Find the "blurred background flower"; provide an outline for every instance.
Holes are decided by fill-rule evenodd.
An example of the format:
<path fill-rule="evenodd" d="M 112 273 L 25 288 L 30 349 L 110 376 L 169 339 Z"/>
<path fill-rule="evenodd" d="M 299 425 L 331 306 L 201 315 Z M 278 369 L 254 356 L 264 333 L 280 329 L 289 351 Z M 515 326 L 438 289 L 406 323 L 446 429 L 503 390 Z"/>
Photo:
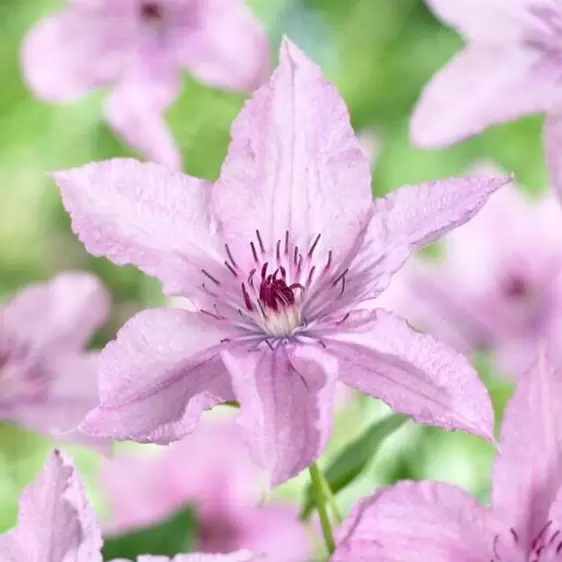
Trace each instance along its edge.
<path fill-rule="evenodd" d="M 273 54 L 285 33 L 317 62 L 340 91 L 350 109 L 354 129 L 363 135 L 365 151 L 377 156 L 373 166 L 373 193 L 379 196 L 399 186 L 463 173 L 484 157 L 517 176 L 518 188 L 533 198 L 548 185 L 540 139 L 541 117 L 531 117 L 495 128 L 448 149 L 428 152 L 412 148 L 408 139 L 408 119 L 423 86 L 463 43 L 458 35 L 438 22 L 420 0 L 249 0 L 249 7 L 265 26 Z M 40 19 L 63 7 L 62 0 L 6 1 L 0 2 L 0 81 L 0 298 L 4 299 L 26 284 L 50 278 L 64 270 L 88 270 L 98 275 L 111 294 L 113 305 L 110 319 L 92 339 L 92 347 L 101 347 L 137 310 L 165 303 L 157 282 L 128 267 L 118 267 L 105 260 L 90 257 L 69 229 L 69 221 L 47 172 L 112 157 L 135 154 L 114 135 L 102 119 L 104 91 L 99 90 L 81 100 L 59 107 L 36 100 L 23 83 L 20 51 L 23 38 Z M 358 497 L 372 492 L 375 486 L 404 478 L 433 478 L 457 484 L 485 499 L 489 491 L 489 474 L 493 448 L 473 436 L 419 427 L 408 421 L 386 442 L 358 479 L 337 497 L 344 512 Z M 187 173 L 215 180 L 228 145 L 230 124 L 244 102 L 245 95 L 217 90 L 184 74 L 182 94 L 167 111 L 166 120 L 180 149 Z M 15 521 L 18 495 L 41 467 L 49 446 L 47 439 L 6 424 L 0 426 L 0 531 L 9 528 Z M 334 435 L 319 465 L 326 466 L 346 444 L 388 413 L 385 406 L 371 399 L 350 395 L 339 402 Z M 75 456 L 98 514 L 108 522 L 112 512 L 109 498 L 100 485 L 99 468 L 105 461 L 94 451 L 77 446 L 64 446 Z M 491 393 L 497 413 L 501 413 L 512 386 L 484 352 L 473 356 Z M 301 502 L 309 477 L 303 474 L 274 491 L 272 501 Z M 136 542 L 161 540 L 162 533 L 180 537 L 184 547 L 186 519 L 179 522 L 163 518 L 159 537 L 133 536 Z M 117 463 L 121 453 L 151 455 L 153 448 L 118 444 L 115 454 Z M 400 287 L 384 304 L 390 308 L 405 306 Z M 443 260 L 444 251 L 437 246 L 424 253 Z"/>

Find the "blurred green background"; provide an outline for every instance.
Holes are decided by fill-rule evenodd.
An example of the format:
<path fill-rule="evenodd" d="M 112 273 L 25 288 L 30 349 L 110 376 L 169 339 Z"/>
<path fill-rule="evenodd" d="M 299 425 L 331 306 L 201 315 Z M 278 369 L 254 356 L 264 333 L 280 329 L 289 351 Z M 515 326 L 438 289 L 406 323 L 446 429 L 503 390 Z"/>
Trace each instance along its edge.
<path fill-rule="evenodd" d="M 285 33 L 319 63 L 347 101 L 356 131 L 377 134 L 381 147 L 373 171 L 373 192 L 380 195 L 401 185 L 462 173 L 476 160 L 491 159 L 515 174 L 526 189 L 541 190 L 546 181 L 538 117 L 490 130 L 486 134 L 445 151 L 425 152 L 410 147 L 407 134 L 409 115 L 424 83 L 463 43 L 456 33 L 439 25 L 420 0 L 254 0 L 249 3 L 267 27 L 273 54 Z M 71 232 L 56 189 L 46 174 L 50 171 L 132 153 L 115 138 L 101 119 L 101 90 L 78 103 L 52 107 L 32 98 L 22 82 L 19 65 L 19 49 L 23 35 L 41 17 L 63 5 L 55 0 L 0 0 L 0 285 L 0 298 L 29 282 L 48 278 L 63 269 L 90 269 L 99 275 L 113 294 L 114 306 L 112 319 L 93 344 L 101 346 L 136 310 L 164 302 L 157 283 L 131 268 L 119 268 L 102 259 L 90 258 Z M 410 421 L 390 439 L 364 476 L 340 496 L 345 509 L 358 495 L 370 493 L 375 485 L 400 479 L 430 477 L 458 483 L 484 499 L 488 491 L 488 477 L 493 449 L 474 437 L 417 427 Z M 228 145 L 230 123 L 242 106 L 245 97 L 209 89 L 186 76 L 184 92 L 168 116 L 190 174 L 216 179 Z M 43 439 L 0 425 L 0 530 L 14 524 L 17 496 L 39 467 L 49 444 Z M 339 415 L 328 458 L 385 411 L 383 406 L 372 400 L 358 399 L 347 405 Z M 96 455 L 73 447 L 88 481 L 91 496 L 103 513 L 103 502 L 95 486 Z M 500 411 L 511 389 L 487 368 L 485 358 L 478 360 Z M 278 496 L 299 500 L 306 479 L 304 475 L 275 492 Z"/>

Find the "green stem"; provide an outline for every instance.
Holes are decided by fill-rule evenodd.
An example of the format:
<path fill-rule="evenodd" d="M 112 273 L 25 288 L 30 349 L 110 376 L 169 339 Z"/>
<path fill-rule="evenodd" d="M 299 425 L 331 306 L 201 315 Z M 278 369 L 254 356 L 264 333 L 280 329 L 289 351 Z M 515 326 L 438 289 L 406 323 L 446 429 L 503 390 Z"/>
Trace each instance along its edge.
<path fill-rule="evenodd" d="M 312 463 L 309 468 L 313 493 L 317 509 L 319 516 L 324 539 L 326 547 L 330 555 L 334 552 L 335 548 L 331 523 L 328 514 L 325 501 L 325 496 L 323 483 L 324 479 L 316 463 Z"/>
<path fill-rule="evenodd" d="M 343 521 L 343 519 L 330 485 L 323 474 L 320 471 L 320 476 L 322 480 L 323 491 L 326 498 L 331 509 L 337 524 L 340 525 Z"/>

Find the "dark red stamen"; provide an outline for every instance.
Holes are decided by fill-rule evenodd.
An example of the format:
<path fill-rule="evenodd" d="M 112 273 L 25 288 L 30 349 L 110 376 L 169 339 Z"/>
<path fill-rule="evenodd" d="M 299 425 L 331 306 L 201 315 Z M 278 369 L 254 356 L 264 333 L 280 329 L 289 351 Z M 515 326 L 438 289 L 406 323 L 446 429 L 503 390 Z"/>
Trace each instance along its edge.
<path fill-rule="evenodd" d="M 246 288 L 244 283 L 242 283 L 241 286 L 242 291 L 245 304 L 246 308 L 251 312 L 254 310 L 249 294 Z"/>
<path fill-rule="evenodd" d="M 265 252 L 265 248 L 260 234 L 259 230 L 256 230 L 256 235 L 260 248 L 261 252 L 263 253 Z"/>
<path fill-rule="evenodd" d="M 289 231 L 286 231 L 285 236 L 285 244 L 284 253 L 287 254 L 288 254 L 289 250 Z"/>
<path fill-rule="evenodd" d="M 321 237 L 321 234 L 318 234 L 313 243 L 310 249 L 309 250 L 308 255 L 309 259 L 312 255 Z"/>
<path fill-rule="evenodd" d="M 233 275 L 236 279 L 238 276 L 238 275 L 236 271 L 228 261 L 225 261 L 224 264 L 229 270 Z"/>
<path fill-rule="evenodd" d="M 261 276 L 261 282 L 259 290 L 259 302 L 262 303 L 265 309 L 270 309 L 277 312 L 284 307 L 289 307 L 295 304 L 295 296 L 294 292 L 297 288 L 301 288 L 301 284 L 294 284 L 287 287 L 286 278 L 286 273 L 285 269 L 281 267 L 276 269 L 273 274 L 267 275 L 267 263 L 262 267 Z"/>
<path fill-rule="evenodd" d="M 234 267 L 238 267 L 238 266 L 232 254 L 228 245 L 229 244 L 225 244 L 225 248 L 227 255 L 230 260 L 230 261 Z"/>
<path fill-rule="evenodd" d="M 221 284 L 219 281 L 205 270 L 201 270 L 203 274 L 216 284 L 218 286 L 222 285 Z"/>
<path fill-rule="evenodd" d="M 332 257 L 333 255 L 332 250 L 329 250 L 328 255 L 328 259 L 327 263 L 325 267 L 326 270 L 330 268 L 332 261 Z"/>
<path fill-rule="evenodd" d="M 259 261 L 259 260 L 255 246 L 253 242 L 250 242 L 250 244 L 254 260 L 257 264 Z"/>

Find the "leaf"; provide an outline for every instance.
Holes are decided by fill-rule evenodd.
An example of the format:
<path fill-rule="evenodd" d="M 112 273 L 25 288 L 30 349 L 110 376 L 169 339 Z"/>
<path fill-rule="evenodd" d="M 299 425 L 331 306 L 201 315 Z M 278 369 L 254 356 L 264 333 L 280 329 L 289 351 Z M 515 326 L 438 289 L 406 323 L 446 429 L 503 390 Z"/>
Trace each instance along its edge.
<path fill-rule="evenodd" d="M 409 417 L 397 414 L 390 414 L 382 420 L 378 420 L 372 425 L 358 438 L 344 448 L 326 470 L 324 476 L 334 495 L 346 487 L 359 476 L 376 454 L 383 441 L 390 435 L 401 427 Z M 305 493 L 305 499 L 300 516 L 302 520 L 306 520 L 314 509 L 315 503 L 311 485 L 309 485 Z"/>
<path fill-rule="evenodd" d="M 194 544 L 197 532 L 195 511 L 189 509 L 184 509 L 162 523 L 124 535 L 107 539 L 104 544 L 102 551 L 104 560 L 123 559 L 136 560 L 138 556 L 146 554 L 167 556 L 172 557 L 180 553 L 189 552 Z"/>

